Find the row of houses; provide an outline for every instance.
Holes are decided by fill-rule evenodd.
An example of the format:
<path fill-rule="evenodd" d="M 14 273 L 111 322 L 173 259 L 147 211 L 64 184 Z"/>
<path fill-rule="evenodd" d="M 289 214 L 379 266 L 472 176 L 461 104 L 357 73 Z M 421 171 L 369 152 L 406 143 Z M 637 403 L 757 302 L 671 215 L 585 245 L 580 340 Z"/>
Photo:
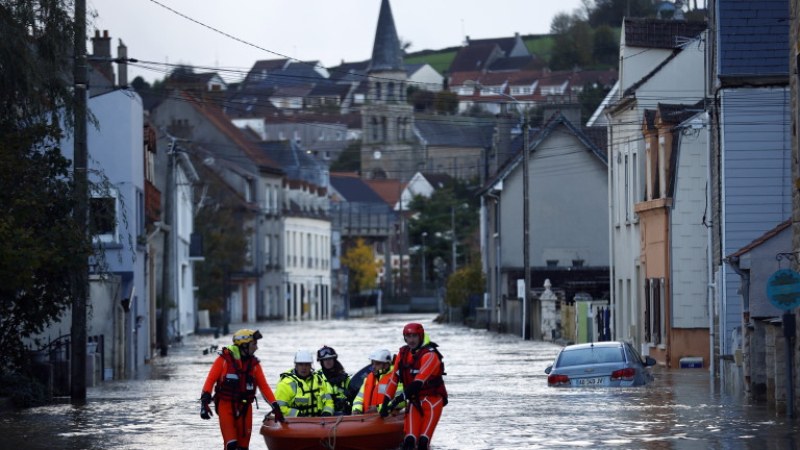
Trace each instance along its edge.
<path fill-rule="evenodd" d="M 396 236 L 399 217 L 414 194 L 430 195 L 435 177 L 421 173 L 409 180 L 364 180 L 353 174 L 329 174 L 326 158 L 309 150 L 300 139 L 280 139 L 280 124 L 266 124 L 265 120 L 238 119 L 225 115 L 223 107 L 189 90 L 175 90 L 146 109 L 140 96 L 128 87 L 125 66 L 111 67 L 111 37 L 97 32 L 93 39 L 89 108 L 96 120 L 87 137 L 92 185 L 91 213 L 98 232 L 96 243 L 104 258 L 92 268 L 88 333 L 92 338 L 91 381 L 134 377 L 157 353 L 166 354 L 170 345 L 195 332 L 219 331 L 229 323 L 246 323 L 266 319 L 289 320 L 321 320 L 348 315 L 347 274 L 338 260 L 354 237 L 367 237 L 381 266 L 377 282 L 388 289 L 409 284 L 409 256 Z M 198 305 L 198 264 L 206 259 L 201 230 L 209 224 L 196 222 L 203 211 L 222 209 L 232 215 L 233 232 L 246 237 L 245 264 L 227 268 L 223 281 L 223 307 L 218 311 L 203 311 Z M 56 343 L 70 331 L 70 311 L 38 338 Z M 72 142 L 65 139 L 62 146 L 67 157 L 71 157 Z M 128 50 L 121 43 L 116 54 L 123 56 Z"/>
<path fill-rule="evenodd" d="M 610 309 L 611 337 L 630 342 L 668 368 L 701 366 L 729 389 L 767 400 L 779 410 L 785 409 L 790 396 L 798 387 L 796 375 L 787 386 L 786 345 L 797 362 L 797 348 L 784 335 L 785 311 L 766 294 L 771 274 L 779 269 L 796 268 L 798 237 L 792 222 L 797 213 L 797 54 L 797 2 L 779 1 L 770 2 L 717 0 L 709 3 L 707 22 L 625 18 L 621 32 L 619 78 L 599 109 L 583 128 L 558 113 L 544 127 L 531 130 L 525 147 L 482 188 L 482 252 L 488 283 L 482 314 L 489 325 L 538 339 L 554 339 L 550 319 L 560 320 L 541 293 L 545 280 L 558 276 L 557 268 L 579 274 L 568 283 L 551 282 L 565 304 L 592 298 Z M 607 136 L 604 144 L 595 147 L 586 130 L 599 130 Z M 602 281 L 580 272 L 591 266 L 606 272 Z M 528 265 L 519 243 L 527 233 L 530 242 Z M 530 269 L 531 286 L 525 296 L 519 283 Z M 524 188 L 525 169 L 530 180 L 527 192 Z"/>

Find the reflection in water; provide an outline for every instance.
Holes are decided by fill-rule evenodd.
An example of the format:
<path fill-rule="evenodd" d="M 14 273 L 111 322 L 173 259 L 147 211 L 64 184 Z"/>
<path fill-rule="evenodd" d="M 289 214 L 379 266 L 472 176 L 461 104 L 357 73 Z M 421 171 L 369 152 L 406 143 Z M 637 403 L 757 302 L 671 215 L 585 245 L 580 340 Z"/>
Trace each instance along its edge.
<path fill-rule="evenodd" d="M 544 370 L 558 351 L 556 344 L 525 342 L 516 337 L 453 326 L 432 324 L 430 316 L 385 316 L 380 318 L 325 322 L 263 323 L 257 326 L 265 336 L 258 353 L 271 386 L 277 385 L 278 374 L 292 366 L 292 356 L 297 349 L 315 350 L 325 344 L 335 347 L 345 368 L 352 373 L 367 364 L 369 351 L 382 346 L 394 351 L 402 344 L 401 331 L 405 321 L 421 321 L 444 354 L 450 399 L 433 440 L 434 450 L 587 448 L 672 449 L 792 449 L 800 446 L 800 427 L 761 405 L 752 405 L 711 391 L 706 372 L 699 370 L 668 371 L 655 369 L 655 382 L 643 388 L 578 390 L 547 388 Z M 77 407 L 64 403 L 0 415 L 3 449 L 158 449 L 193 450 L 222 448 L 216 421 L 200 421 L 198 401 L 201 385 L 215 355 L 202 355 L 210 345 L 226 345 L 231 337 L 190 336 L 166 358 L 159 358 L 135 380 L 107 382 L 90 389 L 88 405 Z M 263 438 L 253 436 L 250 449 L 265 449 Z M 263 402 L 255 417 L 269 412 Z"/>

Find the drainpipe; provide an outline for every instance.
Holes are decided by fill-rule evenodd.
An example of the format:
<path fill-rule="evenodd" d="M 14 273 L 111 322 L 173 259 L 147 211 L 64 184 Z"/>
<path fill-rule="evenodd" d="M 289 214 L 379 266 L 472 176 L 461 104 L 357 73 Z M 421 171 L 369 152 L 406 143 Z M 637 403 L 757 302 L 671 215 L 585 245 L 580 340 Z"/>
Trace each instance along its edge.
<path fill-rule="evenodd" d="M 742 343 L 742 361 L 744 368 L 745 389 L 748 391 L 750 386 L 749 363 L 745 364 L 744 361 L 749 359 L 744 351 L 745 346 L 744 342 L 747 337 L 747 326 L 750 321 L 749 300 L 750 278 L 750 274 L 748 270 L 742 270 L 740 267 L 740 260 L 738 256 L 734 256 L 723 259 L 728 264 L 741 279 L 741 284 L 740 288 L 742 299 Z"/>
<path fill-rule="evenodd" d="M 704 222 L 707 232 L 707 289 L 709 341 L 709 380 L 713 389 L 716 373 L 716 360 L 714 351 L 716 338 L 715 325 L 715 310 L 716 288 L 716 281 L 713 277 L 713 249 L 712 226 Z M 711 206 L 712 191 L 710 182 L 712 169 L 710 160 L 712 147 L 712 139 L 708 139 L 707 143 L 708 147 L 709 164 L 707 166 L 707 176 L 706 193 L 707 199 L 706 204 Z M 706 215 L 710 212 L 706 210 Z"/>

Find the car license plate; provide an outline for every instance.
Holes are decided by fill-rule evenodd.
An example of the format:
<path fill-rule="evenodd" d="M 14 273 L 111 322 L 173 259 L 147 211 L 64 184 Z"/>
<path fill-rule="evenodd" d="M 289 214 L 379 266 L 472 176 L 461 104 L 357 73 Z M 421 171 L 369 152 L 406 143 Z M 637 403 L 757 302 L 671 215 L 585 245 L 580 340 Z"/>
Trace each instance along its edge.
<path fill-rule="evenodd" d="M 590 378 L 581 378 L 573 380 L 577 386 L 597 386 L 605 384 L 605 377 L 592 377 Z"/>

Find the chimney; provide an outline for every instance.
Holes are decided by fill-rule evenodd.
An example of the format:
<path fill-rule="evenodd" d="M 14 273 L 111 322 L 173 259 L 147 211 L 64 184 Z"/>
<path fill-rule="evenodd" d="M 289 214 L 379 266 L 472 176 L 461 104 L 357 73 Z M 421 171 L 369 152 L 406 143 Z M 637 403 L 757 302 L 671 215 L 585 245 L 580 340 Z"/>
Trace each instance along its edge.
<path fill-rule="evenodd" d="M 96 64 L 102 74 L 106 76 L 112 84 L 114 80 L 114 76 L 112 64 L 110 60 L 111 56 L 110 39 L 107 29 L 103 31 L 103 35 L 101 38 L 99 30 L 95 30 L 95 35 L 92 39 L 92 43 L 93 51 L 92 56 L 99 59 Z"/>
<path fill-rule="evenodd" d="M 117 55 L 120 61 L 118 64 L 118 86 L 123 88 L 128 86 L 127 59 L 127 47 L 120 38 L 119 40 L 119 44 L 117 48 Z"/>

